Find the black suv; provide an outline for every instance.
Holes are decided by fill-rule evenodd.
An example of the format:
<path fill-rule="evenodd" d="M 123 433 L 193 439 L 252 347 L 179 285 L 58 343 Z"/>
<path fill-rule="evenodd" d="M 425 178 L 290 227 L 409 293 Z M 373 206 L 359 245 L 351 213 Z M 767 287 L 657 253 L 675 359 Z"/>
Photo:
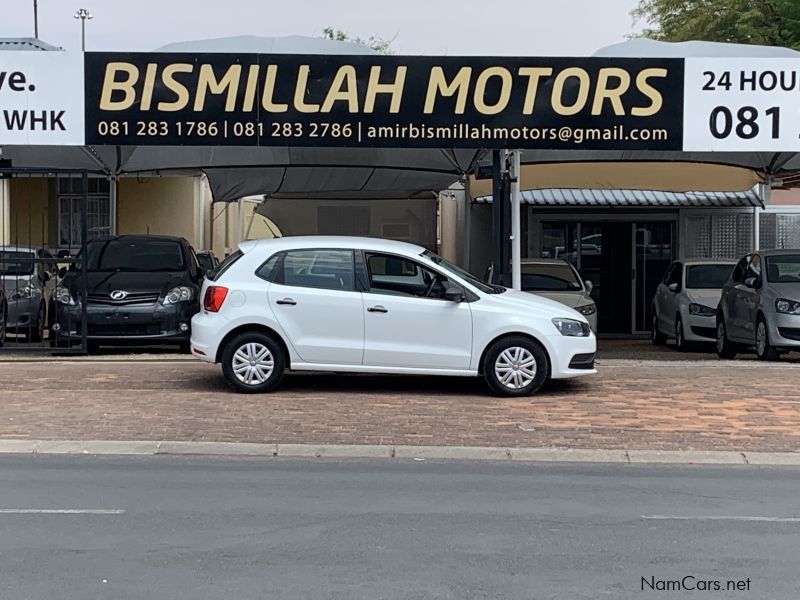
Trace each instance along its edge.
<path fill-rule="evenodd" d="M 176 343 L 184 347 L 189 346 L 191 317 L 199 311 L 199 293 L 204 274 L 190 245 L 184 238 L 167 236 L 124 235 L 94 238 L 87 245 L 88 288 L 84 300 L 81 282 L 82 255 L 78 255 L 77 260 L 64 275 L 54 294 L 56 316 L 51 331 L 51 345 L 63 347 L 81 339 L 82 302 L 86 301 L 87 323 L 87 338 L 91 346 L 132 342 L 159 343 Z"/>

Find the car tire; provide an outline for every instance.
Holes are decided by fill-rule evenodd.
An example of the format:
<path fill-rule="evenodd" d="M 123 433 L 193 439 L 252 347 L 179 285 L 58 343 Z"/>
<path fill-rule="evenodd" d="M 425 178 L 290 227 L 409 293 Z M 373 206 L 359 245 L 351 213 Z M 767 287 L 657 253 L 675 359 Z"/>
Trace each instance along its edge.
<path fill-rule="evenodd" d="M 653 309 L 653 315 L 651 323 L 651 343 L 656 346 L 663 346 L 667 344 L 667 339 L 665 335 L 659 330 L 658 325 L 658 321 L 657 316 L 655 313 L 655 309 Z"/>
<path fill-rule="evenodd" d="M 733 359 L 736 355 L 736 349 L 732 342 L 728 339 L 726 327 L 723 320 L 719 319 L 717 322 L 717 339 L 716 344 L 718 357 L 724 359 Z"/>
<path fill-rule="evenodd" d="M 45 305 L 42 303 L 39 308 L 36 323 L 26 333 L 26 341 L 33 343 L 37 343 L 42 341 L 44 336 L 45 318 L 46 318 Z"/>
<path fill-rule="evenodd" d="M 498 395 L 505 396 L 523 396 L 532 395 L 540 389 L 546 380 L 549 372 L 549 363 L 547 355 L 543 348 L 536 342 L 529 338 L 521 336 L 509 336 L 498 340 L 491 345 L 487 351 L 484 359 L 483 370 L 484 377 L 491 390 Z"/>
<path fill-rule="evenodd" d="M 239 392 L 244 393 L 252 393 L 267 392 L 276 388 L 283 376 L 286 364 L 286 358 L 285 353 L 281 345 L 268 335 L 260 332 L 249 332 L 237 336 L 226 345 L 223 351 L 221 359 L 223 373 L 229 385 Z"/>
<path fill-rule="evenodd" d="M 756 325 L 756 352 L 759 360 L 766 361 L 776 361 L 779 357 L 779 353 L 771 344 L 769 340 L 769 331 L 764 317 L 760 315 L 757 320 Z"/>
<path fill-rule="evenodd" d="M 675 333 L 676 347 L 679 352 L 685 352 L 689 350 L 689 343 L 685 340 L 682 320 L 680 316 L 676 317 Z"/>
<path fill-rule="evenodd" d="M 4 346 L 6 341 L 7 327 L 7 312 L 8 314 L 7 305 L 4 303 L 0 305 L 0 347 Z"/>

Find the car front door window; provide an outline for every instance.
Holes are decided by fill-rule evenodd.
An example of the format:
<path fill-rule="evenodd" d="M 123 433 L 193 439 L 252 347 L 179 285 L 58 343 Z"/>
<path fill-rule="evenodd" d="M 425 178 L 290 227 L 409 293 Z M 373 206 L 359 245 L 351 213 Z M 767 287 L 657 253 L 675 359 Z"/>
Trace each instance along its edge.
<path fill-rule="evenodd" d="M 443 298 L 444 289 L 441 276 L 429 269 L 407 258 L 384 254 L 367 254 L 366 258 L 370 289 L 371 292 L 407 296 L 437 298 Z"/>

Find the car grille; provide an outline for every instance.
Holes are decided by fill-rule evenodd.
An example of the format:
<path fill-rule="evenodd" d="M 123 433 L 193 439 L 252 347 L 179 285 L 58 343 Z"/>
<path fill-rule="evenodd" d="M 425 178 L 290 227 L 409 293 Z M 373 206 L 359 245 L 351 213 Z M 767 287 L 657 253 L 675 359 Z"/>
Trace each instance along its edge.
<path fill-rule="evenodd" d="M 585 353 L 583 354 L 578 354 L 574 355 L 569 365 L 570 369 L 594 369 L 594 363 L 595 353 Z"/>
<path fill-rule="evenodd" d="M 703 337 L 712 339 L 716 339 L 716 328 L 707 327 L 691 326 L 691 330 L 693 334 Z"/>
<path fill-rule="evenodd" d="M 123 337 L 134 336 L 148 336 L 159 335 L 162 331 L 158 324 L 153 325 L 145 324 L 88 324 L 87 331 L 87 336 L 119 336 Z"/>
<path fill-rule="evenodd" d="M 87 296 L 89 303 L 110 305 L 117 306 L 144 305 L 148 305 L 155 304 L 158 300 L 160 294 L 149 292 L 144 293 L 136 292 L 130 292 L 123 300 L 112 300 L 108 294 L 88 294 Z"/>

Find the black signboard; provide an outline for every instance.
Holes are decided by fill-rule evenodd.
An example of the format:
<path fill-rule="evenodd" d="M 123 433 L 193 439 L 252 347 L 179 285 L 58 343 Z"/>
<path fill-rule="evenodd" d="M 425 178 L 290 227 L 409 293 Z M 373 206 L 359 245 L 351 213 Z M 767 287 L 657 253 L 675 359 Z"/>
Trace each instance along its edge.
<path fill-rule="evenodd" d="M 682 59 L 461 57 L 441 57 L 143 53 L 87 53 L 85 59 L 86 143 L 96 145 L 196 145 L 578 149 L 631 149 L 680 150 L 682 146 L 683 78 L 684 64 Z"/>

